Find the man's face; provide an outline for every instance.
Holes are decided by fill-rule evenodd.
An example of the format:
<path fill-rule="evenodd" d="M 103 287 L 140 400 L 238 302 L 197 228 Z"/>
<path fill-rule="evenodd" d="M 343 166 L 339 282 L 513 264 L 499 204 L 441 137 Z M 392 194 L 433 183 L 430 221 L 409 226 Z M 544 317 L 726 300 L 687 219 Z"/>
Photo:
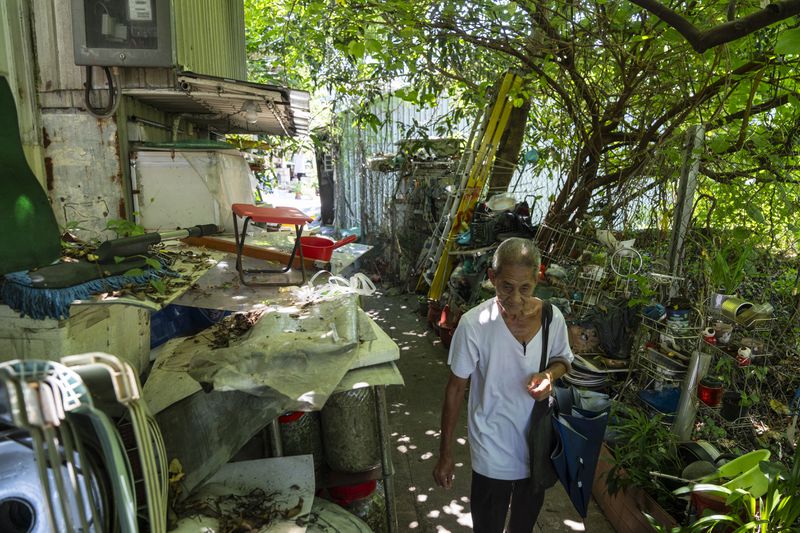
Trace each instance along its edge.
<path fill-rule="evenodd" d="M 518 265 L 508 265 L 503 267 L 499 274 L 495 274 L 493 270 L 489 269 L 489 277 L 493 284 L 501 307 L 509 314 L 517 314 L 523 311 L 532 301 L 537 279 L 534 271 L 529 267 Z"/>

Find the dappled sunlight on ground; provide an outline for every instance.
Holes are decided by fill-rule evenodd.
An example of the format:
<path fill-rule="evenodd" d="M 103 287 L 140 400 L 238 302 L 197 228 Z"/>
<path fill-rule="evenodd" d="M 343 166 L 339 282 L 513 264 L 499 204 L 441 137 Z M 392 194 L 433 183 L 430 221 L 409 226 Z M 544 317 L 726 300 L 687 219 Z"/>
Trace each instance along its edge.
<path fill-rule="evenodd" d="M 364 307 L 398 345 L 401 351 L 401 358 L 397 364 L 403 374 L 406 385 L 403 389 L 392 387 L 388 391 L 390 435 L 396 472 L 395 482 L 399 531 L 444 532 L 454 533 L 472 530 L 468 496 L 470 479 L 465 423 L 457 434 L 456 455 L 456 478 L 452 489 L 446 490 L 435 486 L 432 474 L 438 455 L 440 428 L 440 411 L 444 390 L 449 374 L 446 364 L 447 353 L 440 341 L 427 327 L 427 318 L 417 313 L 418 306 L 404 303 L 401 297 L 378 297 L 365 298 Z"/>
<path fill-rule="evenodd" d="M 564 525 L 574 531 L 578 532 L 582 532 L 587 531 L 583 522 L 578 522 L 571 520 L 564 520 Z"/>

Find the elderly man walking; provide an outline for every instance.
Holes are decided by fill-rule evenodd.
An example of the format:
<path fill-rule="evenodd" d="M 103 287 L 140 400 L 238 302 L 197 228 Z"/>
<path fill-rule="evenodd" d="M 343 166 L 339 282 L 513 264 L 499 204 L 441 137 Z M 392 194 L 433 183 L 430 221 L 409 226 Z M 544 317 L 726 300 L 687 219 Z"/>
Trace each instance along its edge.
<path fill-rule="evenodd" d="M 569 346 L 566 323 L 560 311 L 552 305 L 552 319 L 548 328 L 547 353 L 548 367 L 539 372 L 543 348 L 542 320 L 545 304 L 534 295 L 541 259 L 535 244 L 528 239 L 510 238 L 501 243 L 495 253 L 488 274 L 497 295 L 462 315 L 451 344 L 448 362 L 451 372 L 446 388 L 442 415 L 439 457 L 433 473 L 436 482 L 440 487 L 451 488 L 454 476 L 453 443 L 455 430 L 467 383 L 471 380 L 468 404 L 468 433 L 472 463 L 471 506 L 474 531 L 478 533 L 499 533 L 503 531 L 510 504 L 509 533 L 531 533 L 544 500 L 544 491 L 532 482 L 528 438 L 531 414 L 535 402 L 548 399 L 554 381 L 569 371 L 573 357 Z"/>

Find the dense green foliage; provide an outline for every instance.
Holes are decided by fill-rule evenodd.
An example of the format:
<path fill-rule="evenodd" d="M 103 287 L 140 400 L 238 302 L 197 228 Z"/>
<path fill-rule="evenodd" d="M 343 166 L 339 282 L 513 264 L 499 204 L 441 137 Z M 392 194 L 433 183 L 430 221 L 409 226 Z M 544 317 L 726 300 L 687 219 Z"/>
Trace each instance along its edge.
<path fill-rule="evenodd" d="M 329 95 L 333 106 L 361 109 L 360 122 L 377 128 L 385 118 L 367 112 L 366 103 L 389 91 L 414 103 L 429 104 L 444 93 L 459 102 L 459 108 L 446 119 L 454 121 L 483 107 L 489 89 L 507 67 L 519 70 L 527 82 L 516 103 L 531 99 L 527 141 L 542 151 L 542 171 L 560 184 L 552 205 L 551 222 L 568 223 L 588 215 L 601 215 L 609 223 L 625 222 L 634 198 L 650 194 L 649 203 L 671 204 L 670 185 L 680 171 L 683 132 L 691 124 L 705 124 L 707 145 L 701 166 L 703 199 L 697 206 L 698 223 L 716 226 L 742 225 L 771 231 L 775 239 L 791 237 L 798 231 L 791 218 L 799 203 L 796 191 L 798 102 L 798 20 L 792 18 L 698 55 L 673 28 L 640 7 L 623 0 L 598 0 L 582 2 L 461 0 L 246 0 L 251 77 L 264 81 L 279 81 Z M 670 6 L 701 28 L 725 22 L 730 2 L 717 0 L 699 3 L 670 2 Z M 736 2 L 738 18 L 761 8 L 758 0 Z M 665 220 L 647 220 L 663 226 Z"/>

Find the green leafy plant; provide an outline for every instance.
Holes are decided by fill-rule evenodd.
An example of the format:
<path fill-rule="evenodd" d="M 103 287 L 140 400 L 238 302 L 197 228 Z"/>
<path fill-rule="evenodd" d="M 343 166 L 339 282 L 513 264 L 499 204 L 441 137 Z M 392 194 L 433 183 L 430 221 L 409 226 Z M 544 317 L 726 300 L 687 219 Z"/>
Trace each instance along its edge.
<path fill-rule="evenodd" d="M 106 229 L 115 232 L 118 238 L 128 237 L 133 236 L 145 234 L 145 228 L 142 226 L 130 221 L 123 219 L 109 219 L 106 224 Z"/>
<path fill-rule="evenodd" d="M 166 293 L 166 284 L 164 280 L 155 277 L 150 279 L 149 284 L 157 293 L 162 295 Z M 157 258 L 142 256 L 137 256 L 143 258 L 146 265 L 154 270 L 159 271 L 163 268 L 162 264 Z M 146 272 L 141 268 L 133 268 L 124 272 L 124 276 L 134 277 L 143 275 Z M 114 256 L 115 263 L 119 263 L 130 258 L 127 257 Z"/>
<path fill-rule="evenodd" d="M 673 500 L 670 490 L 654 479 L 650 472 L 654 471 L 677 476 L 680 471 L 680 462 L 677 450 L 677 438 L 664 422 L 662 415 L 653 416 L 641 409 L 621 404 L 615 404 L 611 418 L 610 431 L 614 436 L 612 467 L 607 473 L 606 480 L 609 493 L 613 494 L 632 486 L 644 489 L 661 502 Z"/>
<path fill-rule="evenodd" d="M 712 415 L 700 415 L 700 420 L 697 426 L 696 437 L 714 442 L 728 437 L 728 433 L 726 429 L 718 424 L 717 420 Z"/>
<path fill-rule="evenodd" d="M 635 282 L 636 293 L 634 295 L 628 302 L 628 307 L 634 307 L 638 305 L 646 305 L 652 302 L 657 295 L 657 291 L 652 288 L 650 278 L 646 276 L 637 274 L 634 274 L 630 276 Z"/>
<path fill-rule="evenodd" d="M 731 389 L 736 383 L 736 377 L 735 373 L 737 369 L 735 361 L 732 357 L 726 356 L 719 356 L 714 366 L 713 374 L 722 382 L 726 389 Z"/>
<path fill-rule="evenodd" d="M 716 252 L 708 258 L 708 268 L 709 280 L 713 289 L 721 291 L 725 294 L 734 294 L 746 277 L 746 267 L 749 261 L 754 254 L 754 249 L 745 242 L 738 240 L 733 240 L 721 248 L 717 248 Z"/>
<path fill-rule="evenodd" d="M 739 405 L 742 407 L 749 407 L 759 403 L 762 400 L 759 394 L 755 392 L 749 392 L 742 391 L 740 400 Z"/>
<path fill-rule="evenodd" d="M 758 466 L 769 481 L 768 488 L 763 495 L 756 497 L 750 491 L 740 488 L 732 489 L 716 484 L 698 484 L 685 486 L 675 491 L 675 495 L 679 496 L 695 492 L 714 496 L 725 501 L 727 512 L 707 513 L 688 525 L 671 528 L 666 528 L 657 523 L 651 516 L 646 515 L 653 528 L 660 533 L 681 533 L 722 532 L 743 533 L 747 532 L 770 533 L 797 532 L 800 527 L 800 454 L 795 453 L 792 468 L 788 470 L 783 464 L 763 461 Z"/>

